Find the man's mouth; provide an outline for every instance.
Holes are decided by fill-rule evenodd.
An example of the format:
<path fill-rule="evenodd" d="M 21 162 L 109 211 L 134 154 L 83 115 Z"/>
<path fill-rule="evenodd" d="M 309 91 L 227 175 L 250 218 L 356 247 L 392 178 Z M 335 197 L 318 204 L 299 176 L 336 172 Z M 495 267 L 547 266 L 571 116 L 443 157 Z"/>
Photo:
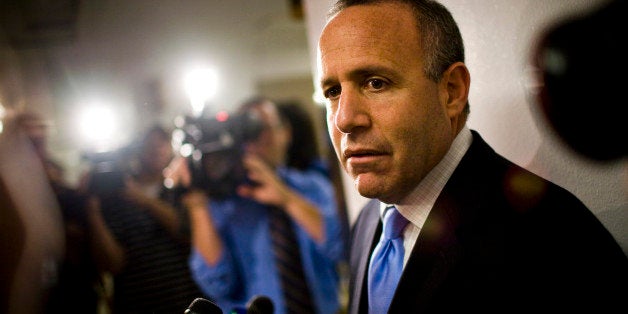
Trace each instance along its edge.
<path fill-rule="evenodd" d="M 372 149 L 346 149 L 344 152 L 344 157 L 347 163 L 354 167 L 356 166 L 365 165 L 375 162 L 388 154 L 384 152 L 378 150 Z"/>

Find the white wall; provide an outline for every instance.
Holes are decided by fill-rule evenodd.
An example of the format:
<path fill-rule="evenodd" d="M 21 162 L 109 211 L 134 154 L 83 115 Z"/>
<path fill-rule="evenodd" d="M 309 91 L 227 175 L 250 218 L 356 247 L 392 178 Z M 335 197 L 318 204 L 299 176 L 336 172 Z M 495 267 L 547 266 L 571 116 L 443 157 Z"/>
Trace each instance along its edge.
<path fill-rule="evenodd" d="M 537 0 L 443 0 L 444 4 L 448 7 L 458 22 L 466 45 L 466 62 L 471 73 L 470 103 L 472 112 L 468 124 L 472 128 L 478 130 L 495 150 L 516 163 L 562 186 L 580 198 L 607 227 L 628 253 L 628 163 L 624 160 L 605 163 L 594 162 L 575 153 L 560 140 L 536 110 L 536 105 L 530 89 L 531 82 L 530 67 L 531 51 L 544 28 L 564 17 L 592 9 L 607 2 L 600 0 L 557 0 L 553 1 Z M 309 44 L 314 72 L 317 39 L 324 24 L 324 17 L 332 0 L 305 0 L 306 20 L 308 26 Z M 366 199 L 358 195 L 351 181 L 345 177 L 350 221 L 354 219 Z"/>

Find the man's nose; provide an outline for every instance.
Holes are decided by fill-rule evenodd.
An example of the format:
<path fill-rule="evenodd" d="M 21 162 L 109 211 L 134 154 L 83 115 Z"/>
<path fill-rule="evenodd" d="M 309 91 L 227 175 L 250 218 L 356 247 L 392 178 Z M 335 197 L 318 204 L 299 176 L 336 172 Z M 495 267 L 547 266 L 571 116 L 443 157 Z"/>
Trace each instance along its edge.
<path fill-rule="evenodd" d="M 354 132 L 358 128 L 367 128 L 370 124 L 370 120 L 368 112 L 368 105 L 367 101 L 359 91 L 348 89 L 343 91 L 338 101 L 338 104 L 333 118 L 336 129 L 342 133 L 348 134 Z"/>

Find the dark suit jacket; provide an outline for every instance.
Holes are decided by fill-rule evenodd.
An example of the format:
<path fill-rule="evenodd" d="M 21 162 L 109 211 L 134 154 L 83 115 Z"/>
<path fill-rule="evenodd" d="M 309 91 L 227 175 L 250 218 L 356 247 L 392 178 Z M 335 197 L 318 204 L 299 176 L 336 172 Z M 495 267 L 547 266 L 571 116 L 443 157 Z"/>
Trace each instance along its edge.
<path fill-rule="evenodd" d="M 405 268 L 391 304 L 390 313 L 491 313 L 540 312 L 565 313 L 590 309 L 596 314 L 611 309 L 624 314 L 627 308 L 628 260 L 614 238 L 587 208 L 574 196 L 564 189 L 508 161 L 494 152 L 477 132 L 473 131 L 473 143 L 439 196 L 424 225 Z M 351 231 L 349 313 L 367 313 L 366 276 L 369 258 L 381 232 L 378 200 L 371 200 L 361 212 Z"/>

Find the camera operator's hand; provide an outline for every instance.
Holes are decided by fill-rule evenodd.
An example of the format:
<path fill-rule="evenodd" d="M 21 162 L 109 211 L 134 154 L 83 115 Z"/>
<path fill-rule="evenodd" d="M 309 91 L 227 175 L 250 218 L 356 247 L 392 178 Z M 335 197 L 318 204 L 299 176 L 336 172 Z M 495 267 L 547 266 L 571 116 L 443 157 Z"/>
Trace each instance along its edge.
<path fill-rule="evenodd" d="M 247 154 L 243 160 L 244 165 L 248 172 L 248 178 L 256 183 L 255 185 L 243 185 L 239 186 L 237 191 L 240 196 L 254 199 L 261 203 L 277 207 L 282 209 L 307 231 L 314 240 L 322 242 L 324 234 L 322 217 L 314 205 L 300 195 L 285 184 L 272 168 L 265 163 L 262 159 L 252 154 Z"/>
<path fill-rule="evenodd" d="M 181 225 L 181 221 L 175 209 L 172 205 L 158 197 L 158 195 L 150 195 L 142 189 L 141 184 L 132 177 L 127 177 L 124 182 L 125 184 L 123 194 L 126 200 L 137 205 L 137 209 L 146 211 L 156 218 L 173 237 L 177 238 L 181 236 L 179 229 Z"/>
<path fill-rule="evenodd" d="M 168 186 L 177 186 L 190 187 L 192 180 L 192 175 L 187 162 L 187 158 L 180 156 L 175 156 L 170 163 L 163 171 L 164 178 L 168 181 Z"/>
<path fill-rule="evenodd" d="M 144 209 L 150 204 L 151 198 L 144 193 L 141 188 L 139 184 L 132 178 L 125 178 L 124 184 L 125 184 L 123 192 L 125 197 L 128 201 L 132 202 L 139 206 L 140 208 Z"/>
<path fill-rule="evenodd" d="M 248 179 L 256 183 L 253 185 L 242 185 L 238 187 L 238 194 L 243 197 L 251 198 L 261 203 L 279 207 L 283 207 L 287 203 L 290 191 L 277 175 L 273 169 L 269 166 L 260 158 L 253 154 L 246 154 L 243 159 L 243 163 L 247 171 Z"/>
<path fill-rule="evenodd" d="M 92 179 L 92 175 L 91 171 L 87 171 L 83 173 L 79 176 L 79 178 L 78 183 L 76 187 L 77 191 L 84 194 L 88 194 L 90 193 L 89 188 L 90 183 Z"/>

